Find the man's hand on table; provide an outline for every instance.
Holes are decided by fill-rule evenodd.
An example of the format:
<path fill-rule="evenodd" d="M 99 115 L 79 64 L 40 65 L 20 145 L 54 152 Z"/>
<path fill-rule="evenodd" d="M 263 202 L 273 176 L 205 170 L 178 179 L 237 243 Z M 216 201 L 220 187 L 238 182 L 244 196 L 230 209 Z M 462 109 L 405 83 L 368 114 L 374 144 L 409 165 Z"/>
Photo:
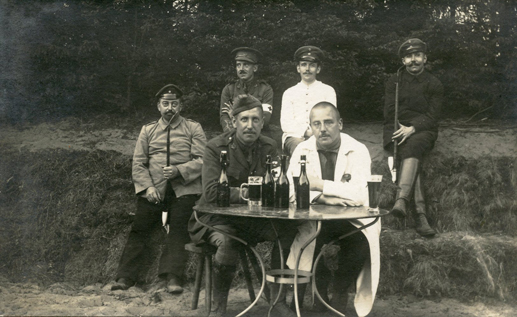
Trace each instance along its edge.
<path fill-rule="evenodd" d="M 313 191 L 318 191 L 322 192 L 323 190 L 324 184 L 324 180 L 321 179 L 313 176 L 309 174 L 306 176 L 308 176 L 310 185 L 310 190 Z"/>
<path fill-rule="evenodd" d="M 362 205 L 352 200 L 338 197 L 331 196 L 327 196 L 322 194 L 322 195 L 318 197 L 317 202 L 321 204 L 329 205 L 344 206 L 351 206 L 353 207 L 360 206 Z"/>
<path fill-rule="evenodd" d="M 158 191 L 155 187 L 148 187 L 145 194 L 145 198 L 151 203 L 158 204 L 161 200 L 160 195 Z"/>

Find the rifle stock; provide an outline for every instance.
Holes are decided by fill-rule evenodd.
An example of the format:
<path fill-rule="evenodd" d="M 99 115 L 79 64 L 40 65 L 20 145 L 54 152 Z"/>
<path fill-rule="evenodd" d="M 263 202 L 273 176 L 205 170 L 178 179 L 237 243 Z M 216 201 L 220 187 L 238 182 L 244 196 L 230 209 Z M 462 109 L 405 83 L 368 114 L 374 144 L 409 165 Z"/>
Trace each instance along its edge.
<path fill-rule="evenodd" d="M 401 69 L 405 67 L 406 66 L 401 66 L 397 71 L 397 79 L 395 85 L 395 100 L 394 127 L 394 131 L 398 130 L 398 123 L 399 93 L 399 89 L 400 73 Z M 393 157 L 392 178 L 395 183 L 397 180 L 397 169 L 398 163 L 397 156 L 398 144 L 398 140 L 396 139 L 394 140 Z"/>

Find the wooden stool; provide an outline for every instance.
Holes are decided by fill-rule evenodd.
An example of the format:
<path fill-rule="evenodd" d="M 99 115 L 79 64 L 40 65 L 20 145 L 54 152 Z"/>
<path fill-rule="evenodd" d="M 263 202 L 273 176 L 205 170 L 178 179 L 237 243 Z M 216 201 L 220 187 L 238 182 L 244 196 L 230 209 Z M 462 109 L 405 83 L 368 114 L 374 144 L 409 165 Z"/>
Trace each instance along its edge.
<path fill-rule="evenodd" d="M 212 255 L 216 253 L 217 248 L 209 243 L 196 244 L 191 242 L 185 245 L 185 250 L 201 255 L 203 258 L 197 262 L 195 279 L 191 309 L 194 310 L 198 308 L 199 294 L 200 294 L 203 271 L 205 271 L 205 305 L 207 310 L 207 314 L 209 314 L 211 310 L 212 288 Z M 249 269 L 246 249 L 243 248 L 240 253 L 240 259 L 251 302 L 252 302 L 256 299 Z M 256 259 L 249 257 L 255 270 L 255 265 Z M 269 298 L 269 294 L 265 295 Z"/>

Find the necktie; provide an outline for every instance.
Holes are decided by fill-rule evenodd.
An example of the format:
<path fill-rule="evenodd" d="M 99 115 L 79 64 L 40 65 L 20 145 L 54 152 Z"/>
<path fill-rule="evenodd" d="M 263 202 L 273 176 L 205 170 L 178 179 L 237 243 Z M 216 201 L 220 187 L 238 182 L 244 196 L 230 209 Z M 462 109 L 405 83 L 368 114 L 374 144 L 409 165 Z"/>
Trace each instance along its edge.
<path fill-rule="evenodd" d="M 335 164 L 334 159 L 335 153 L 330 151 L 320 151 L 320 153 L 321 153 L 325 156 L 326 160 L 324 167 L 322 171 L 322 178 L 325 180 L 334 180 Z"/>

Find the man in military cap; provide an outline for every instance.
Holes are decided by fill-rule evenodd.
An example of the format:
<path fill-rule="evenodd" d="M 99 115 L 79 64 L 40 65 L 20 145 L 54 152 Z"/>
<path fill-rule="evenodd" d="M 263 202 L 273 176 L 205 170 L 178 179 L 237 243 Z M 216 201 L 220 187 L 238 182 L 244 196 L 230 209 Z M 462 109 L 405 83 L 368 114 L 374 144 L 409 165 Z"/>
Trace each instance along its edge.
<path fill-rule="evenodd" d="M 204 162 L 202 170 L 203 194 L 199 203 L 216 203 L 217 186 L 221 171 L 220 158 L 221 151 L 227 151 L 229 164 L 226 171 L 230 187 L 230 200 L 232 204 L 245 203 L 239 196 L 239 188 L 241 184 L 247 183 L 249 175 L 264 175 L 266 168 L 266 156 L 278 157 L 276 141 L 260 134 L 264 123 L 262 102 L 250 95 L 239 95 L 233 103 L 232 118 L 234 129 L 223 133 L 208 142 L 204 155 Z M 208 229 L 197 222 L 193 215 L 189 224 L 189 231 L 193 242 L 207 241 L 217 247 L 214 264 L 214 316 L 225 316 L 228 295 L 239 257 L 239 251 L 242 246 L 239 242 L 213 230 Z M 264 241 L 273 241 L 276 236 L 268 219 L 250 219 L 236 217 L 232 218 L 210 214 L 202 214 L 199 219 L 204 223 L 242 238 L 252 244 Z M 288 221 L 273 221 L 280 236 L 285 255 L 289 250 L 290 245 L 297 231 L 296 225 Z M 293 312 L 287 307 L 284 300 L 276 305 L 273 314 L 280 316 L 292 316 Z M 272 255 L 272 267 L 280 268 L 280 264 L 278 244 L 274 244 Z"/>
<path fill-rule="evenodd" d="M 224 132 L 226 132 L 235 128 L 232 121 L 231 117 L 234 101 L 237 96 L 243 94 L 248 94 L 253 96 L 261 102 L 264 115 L 264 124 L 267 128 L 272 113 L 273 95 L 273 89 L 264 80 L 260 80 L 255 77 L 255 73 L 257 72 L 262 55 L 258 50 L 247 47 L 241 47 L 233 50 L 231 54 L 235 56 L 235 63 L 237 75 L 239 78 L 236 82 L 229 84 L 224 87 L 221 95 L 220 110 L 220 122 Z"/>
<path fill-rule="evenodd" d="M 385 90 L 383 145 L 390 155 L 393 156 L 394 146 L 393 140 L 398 140 L 397 156 L 396 161 L 400 162 L 397 179 L 399 187 L 395 204 L 392 211 L 393 215 L 402 218 L 407 216 L 409 204 L 413 199 L 415 207 L 413 214 L 416 225 L 416 230 L 420 235 L 429 237 L 434 236 L 436 232 L 429 226 L 426 216 L 426 207 L 421 177 L 421 161 L 433 148 L 438 135 L 438 119 L 440 114 L 443 96 L 443 87 L 440 81 L 425 69 L 427 46 L 424 42 L 416 38 L 412 38 L 403 43 L 397 51 L 405 70 L 399 71 L 388 80 Z M 398 126 L 394 127 L 396 85 L 397 81 L 399 91 Z"/>
<path fill-rule="evenodd" d="M 300 75 L 301 79 L 299 83 L 285 91 L 282 98 L 281 116 L 280 119 L 283 132 L 282 140 L 284 151 L 291 155 L 298 144 L 312 136 L 312 133 L 309 122 L 309 113 L 313 106 L 319 102 L 325 101 L 337 106 L 335 90 L 332 87 L 321 82 L 316 79 L 321 70 L 324 54 L 322 50 L 314 46 L 302 46 L 294 53 L 294 59 L 297 64 L 297 71 Z"/>
<path fill-rule="evenodd" d="M 206 145 L 206 138 L 200 123 L 184 118 L 180 115 L 182 108 L 182 91 L 176 86 L 171 84 L 164 87 L 156 94 L 157 108 L 161 115 L 160 119 L 143 126 L 137 141 L 134 153 L 132 167 L 132 177 L 138 199 L 136 215 L 119 265 L 115 285 L 114 283 L 111 290 L 125 290 L 134 285 L 145 260 L 144 254 L 149 245 L 151 233 L 162 221 L 162 212 L 168 212 L 168 232 L 159 265 L 159 281 L 153 289 L 157 291 L 166 290 L 171 293 L 179 293 L 183 291 L 181 281 L 188 255 L 183 246 L 190 241 L 187 228 L 192 208 L 202 192 L 201 173 L 203 162 L 202 156 Z"/>

